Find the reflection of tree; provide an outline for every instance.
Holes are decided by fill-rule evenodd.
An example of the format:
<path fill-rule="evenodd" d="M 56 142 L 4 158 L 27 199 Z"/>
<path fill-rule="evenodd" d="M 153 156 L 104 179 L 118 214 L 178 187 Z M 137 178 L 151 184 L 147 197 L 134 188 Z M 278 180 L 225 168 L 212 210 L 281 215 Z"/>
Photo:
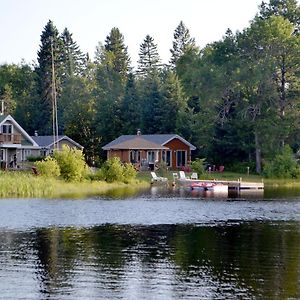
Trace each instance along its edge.
<path fill-rule="evenodd" d="M 300 233 L 297 223 L 289 225 L 287 230 L 280 230 L 280 226 L 271 225 L 256 223 L 252 223 L 233 226 L 219 227 L 191 227 L 189 231 L 185 228 L 179 228 L 172 241 L 172 256 L 176 264 L 180 265 L 184 269 L 188 271 L 190 266 L 194 265 L 209 265 L 210 269 L 217 279 L 223 282 L 235 281 L 253 292 L 253 294 L 261 297 L 270 299 L 279 298 L 299 297 L 300 263 L 300 253 L 299 249 Z"/>
<path fill-rule="evenodd" d="M 5 252 L 0 252 L 0 259 L 10 260 L 13 265 L 16 260 L 24 261 L 28 260 L 37 261 L 35 267 L 41 292 L 50 295 L 58 295 L 67 289 L 72 290 L 88 281 L 99 292 L 109 289 L 108 295 L 124 293 L 131 276 L 137 276 L 139 283 L 143 282 L 148 286 L 156 287 L 158 282 L 170 281 L 176 290 L 177 286 L 196 289 L 208 280 L 208 284 L 214 286 L 216 294 L 228 293 L 228 287 L 232 288 L 229 293 L 240 291 L 245 295 L 266 299 L 287 298 L 298 298 L 300 294 L 299 288 L 300 276 L 300 232 L 298 223 L 262 223 L 256 222 L 233 225 L 197 227 L 189 225 L 128 226 L 114 225 L 106 225 L 90 228 L 51 228 L 39 229 L 32 233 L 0 233 L 2 249 L 8 249 L 17 255 L 9 257 Z M 179 298 L 184 298 L 184 294 L 177 290 Z"/>

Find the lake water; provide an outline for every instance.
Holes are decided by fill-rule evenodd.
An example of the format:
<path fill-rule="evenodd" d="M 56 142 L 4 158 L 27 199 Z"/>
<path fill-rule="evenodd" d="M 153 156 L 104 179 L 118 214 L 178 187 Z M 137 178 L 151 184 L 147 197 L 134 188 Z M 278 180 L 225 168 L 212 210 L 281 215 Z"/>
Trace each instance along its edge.
<path fill-rule="evenodd" d="M 122 192 L 118 191 L 105 197 L 97 197 L 86 199 L 0 199 L 0 299 L 6 299 L 272 299 L 300 299 L 300 190 L 266 190 L 266 192 L 223 195 L 207 194 L 175 189 L 164 189 L 155 186 L 151 191 L 144 191 L 128 197 Z"/>

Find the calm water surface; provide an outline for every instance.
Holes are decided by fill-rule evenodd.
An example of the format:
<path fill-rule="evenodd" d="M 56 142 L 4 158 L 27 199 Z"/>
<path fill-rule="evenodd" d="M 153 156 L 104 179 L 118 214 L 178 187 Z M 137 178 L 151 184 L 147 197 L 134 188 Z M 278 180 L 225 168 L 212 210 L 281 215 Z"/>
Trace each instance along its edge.
<path fill-rule="evenodd" d="M 263 193 L 251 193 L 223 195 L 204 194 L 175 189 L 167 189 L 156 188 L 127 198 L 120 190 L 106 197 L 77 200 L 71 199 L 0 199 L 0 299 L 300 299 L 300 190 L 267 190 Z"/>

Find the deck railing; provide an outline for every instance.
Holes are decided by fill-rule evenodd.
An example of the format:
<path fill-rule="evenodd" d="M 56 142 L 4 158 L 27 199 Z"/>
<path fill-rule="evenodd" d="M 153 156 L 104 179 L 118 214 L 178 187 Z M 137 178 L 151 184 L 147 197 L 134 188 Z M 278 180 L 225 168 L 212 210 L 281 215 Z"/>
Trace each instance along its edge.
<path fill-rule="evenodd" d="M 12 134 L 4 133 L 0 133 L 0 143 L 9 144 L 21 144 L 21 134 Z"/>

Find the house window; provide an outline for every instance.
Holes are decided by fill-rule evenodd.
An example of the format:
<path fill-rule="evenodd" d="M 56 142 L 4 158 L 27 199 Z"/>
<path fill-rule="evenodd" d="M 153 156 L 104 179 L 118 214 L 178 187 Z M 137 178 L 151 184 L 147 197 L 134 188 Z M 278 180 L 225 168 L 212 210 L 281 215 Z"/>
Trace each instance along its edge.
<path fill-rule="evenodd" d="M 149 163 L 156 163 L 154 162 L 158 161 L 158 151 L 147 151 L 147 159 Z"/>
<path fill-rule="evenodd" d="M 131 150 L 130 153 L 130 161 L 131 163 L 135 163 L 140 162 L 140 151 L 138 150 Z"/>
<path fill-rule="evenodd" d="M 26 160 L 30 155 L 31 157 L 32 151 L 31 153 L 31 149 L 24 149 L 23 154 L 23 160 Z"/>
<path fill-rule="evenodd" d="M 166 163 L 168 167 L 171 167 L 172 163 L 171 162 L 171 151 L 169 150 L 163 150 L 162 153 L 162 161 Z"/>
<path fill-rule="evenodd" d="M 176 155 L 177 167 L 181 167 L 186 165 L 187 155 L 187 151 L 182 150 L 178 150 L 177 152 L 176 150 Z"/>
<path fill-rule="evenodd" d="M 3 125 L 2 126 L 2 133 L 8 134 L 12 134 L 12 125 L 10 124 L 5 124 Z"/>
<path fill-rule="evenodd" d="M 5 161 L 5 149 L 0 149 L 0 161 Z"/>

